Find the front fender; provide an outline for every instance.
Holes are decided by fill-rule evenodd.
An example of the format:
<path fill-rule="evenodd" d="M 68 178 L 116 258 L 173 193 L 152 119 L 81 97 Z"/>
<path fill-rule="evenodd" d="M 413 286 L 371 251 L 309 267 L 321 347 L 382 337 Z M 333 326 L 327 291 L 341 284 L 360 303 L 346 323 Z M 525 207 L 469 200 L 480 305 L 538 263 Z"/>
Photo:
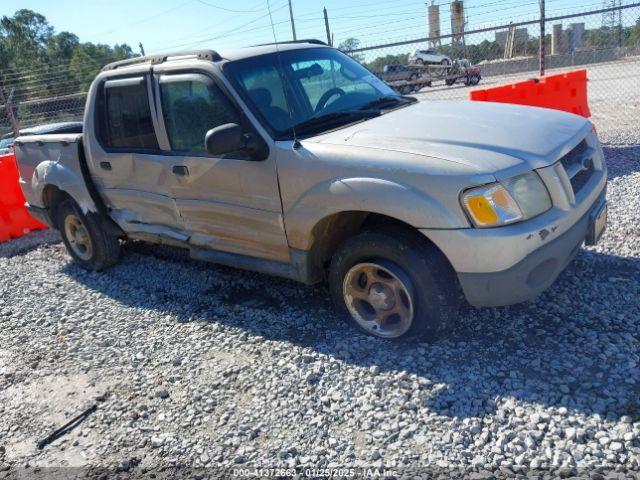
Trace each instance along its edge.
<path fill-rule="evenodd" d="M 333 179 L 317 184 L 302 195 L 285 212 L 285 221 L 288 240 L 291 247 L 308 251 L 313 241 L 311 233 L 315 225 L 324 218 L 341 212 L 358 211 L 385 215 L 404 222 L 417 228 L 422 228 L 426 225 L 436 229 L 460 228 L 457 216 L 452 214 L 443 204 L 423 192 L 411 187 L 387 180 L 365 177 Z"/>

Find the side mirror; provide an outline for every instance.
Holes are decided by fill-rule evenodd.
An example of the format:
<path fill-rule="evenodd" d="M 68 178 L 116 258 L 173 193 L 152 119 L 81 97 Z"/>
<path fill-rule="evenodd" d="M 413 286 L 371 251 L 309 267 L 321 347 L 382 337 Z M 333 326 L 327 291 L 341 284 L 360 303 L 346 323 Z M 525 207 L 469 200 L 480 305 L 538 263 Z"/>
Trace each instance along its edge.
<path fill-rule="evenodd" d="M 249 155 L 253 160 L 263 160 L 269 156 L 269 149 L 266 143 L 256 134 L 252 132 L 244 132 L 240 125 L 233 123 L 228 123 L 209 130 L 205 136 L 205 147 L 207 152 L 212 155 L 221 155 L 235 152 L 242 151 Z"/>
<path fill-rule="evenodd" d="M 240 125 L 233 123 L 228 123 L 209 130 L 206 134 L 205 139 L 205 147 L 207 152 L 212 155 L 219 155 L 234 152 L 242 149 L 245 145 L 242 128 Z"/>

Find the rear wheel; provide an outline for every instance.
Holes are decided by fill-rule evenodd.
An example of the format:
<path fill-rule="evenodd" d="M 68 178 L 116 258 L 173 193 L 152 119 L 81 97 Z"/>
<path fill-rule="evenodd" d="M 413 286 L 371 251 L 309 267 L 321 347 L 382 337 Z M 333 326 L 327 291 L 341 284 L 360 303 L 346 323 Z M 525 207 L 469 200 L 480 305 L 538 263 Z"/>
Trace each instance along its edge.
<path fill-rule="evenodd" d="M 100 271 L 114 264 L 118 261 L 120 253 L 120 246 L 118 237 L 107 229 L 102 218 L 96 214 L 83 214 L 77 204 L 73 200 L 69 199 L 62 202 L 57 209 L 57 226 L 61 233 L 62 238 L 69 253 L 80 266 L 88 270 Z"/>
<path fill-rule="evenodd" d="M 364 232 L 346 241 L 335 254 L 331 262 L 330 285 L 332 296 L 338 308 L 347 313 L 353 324 L 366 333 L 382 338 L 391 339 L 407 338 L 432 339 L 438 338 L 448 331 L 454 323 L 459 297 L 457 281 L 453 270 L 441 252 L 417 234 L 403 229 L 386 232 Z"/>

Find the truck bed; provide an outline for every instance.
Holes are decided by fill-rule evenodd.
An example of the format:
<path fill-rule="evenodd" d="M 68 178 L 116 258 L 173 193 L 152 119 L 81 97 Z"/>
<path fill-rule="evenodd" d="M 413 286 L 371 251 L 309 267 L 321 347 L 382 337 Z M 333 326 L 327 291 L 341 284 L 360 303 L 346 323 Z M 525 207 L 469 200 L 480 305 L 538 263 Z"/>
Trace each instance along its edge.
<path fill-rule="evenodd" d="M 36 209 L 47 209 L 47 203 L 45 187 L 56 188 L 69 193 L 78 203 L 84 212 L 91 211 L 96 211 L 96 207 L 88 190 L 84 171 L 84 153 L 82 143 L 82 134 L 53 134 L 21 136 L 16 139 L 15 146 L 16 159 L 20 177 L 19 181 L 29 207 Z"/>

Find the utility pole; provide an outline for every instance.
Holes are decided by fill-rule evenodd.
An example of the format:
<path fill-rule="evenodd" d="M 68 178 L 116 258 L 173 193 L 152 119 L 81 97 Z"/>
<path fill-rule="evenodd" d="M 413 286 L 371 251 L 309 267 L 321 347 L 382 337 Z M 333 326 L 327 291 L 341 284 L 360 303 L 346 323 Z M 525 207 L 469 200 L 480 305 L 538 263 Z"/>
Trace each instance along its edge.
<path fill-rule="evenodd" d="M 4 94 L 2 87 L 0 85 L 0 102 L 4 107 L 8 118 L 11 124 L 12 129 L 15 137 L 19 136 L 19 127 L 18 122 L 14 115 L 13 108 L 10 98 L 8 101 Z"/>
<path fill-rule="evenodd" d="M 618 47 L 622 47 L 623 28 L 622 21 L 622 0 L 619 0 L 618 5 L 619 8 L 618 13 Z"/>
<path fill-rule="evenodd" d="M 539 0 L 540 6 L 540 31 L 539 54 L 539 60 L 540 76 L 545 76 L 545 57 L 546 53 L 545 36 L 545 25 L 546 21 L 545 10 L 545 0 Z"/>
<path fill-rule="evenodd" d="M 292 5 L 291 0 L 288 0 L 288 2 L 290 17 L 292 32 L 293 36 L 293 40 L 296 41 L 297 40 L 295 26 L 293 14 Z"/>
<path fill-rule="evenodd" d="M 329 46 L 332 46 L 332 40 L 330 31 L 329 24 L 327 9 L 323 7 L 324 17 L 325 27 L 327 38 L 327 42 Z"/>
<path fill-rule="evenodd" d="M 143 56 L 144 58 L 145 54 L 144 48 L 142 42 L 140 42 L 139 45 L 140 51 L 142 56 Z"/>

